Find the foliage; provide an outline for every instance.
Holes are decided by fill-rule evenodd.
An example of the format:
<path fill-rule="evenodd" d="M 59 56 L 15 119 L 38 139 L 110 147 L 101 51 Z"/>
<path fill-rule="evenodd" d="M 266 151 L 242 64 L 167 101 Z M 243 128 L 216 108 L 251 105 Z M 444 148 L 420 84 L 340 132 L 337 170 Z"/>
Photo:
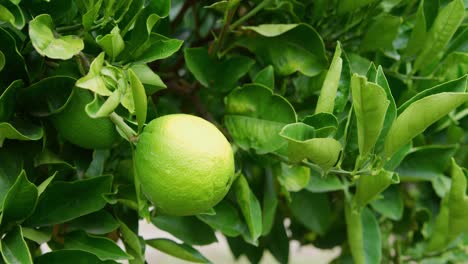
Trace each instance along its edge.
<path fill-rule="evenodd" d="M 468 261 L 468 202 L 466 185 L 468 160 L 468 30 L 466 14 L 467 0 L 415 0 L 305 0 L 142 1 L 84 0 L 0 0 L 0 263 L 112 263 L 123 260 L 144 264 L 147 245 L 186 261 L 209 262 L 194 246 L 216 243 L 215 230 L 226 237 L 233 255 L 237 258 L 243 255 L 256 264 L 267 250 L 282 264 L 290 260 L 289 241 L 324 249 L 339 247 L 341 253 L 334 262 L 377 263 L 460 263 Z M 237 176 L 228 195 L 210 211 L 199 215 L 180 217 L 161 214 L 146 200 L 133 168 L 133 152 L 146 123 L 157 117 L 180 112 L 198 115 L 215 124 L 231 141 L 235 152 Z M 66 109 L 76 91 L 88 93 L 90 100 L 77 108 L 87 121 L 111 121 L 121 138 L 111 145 L 80 147 L 69 142 L 52 121 Z M 178 241 L 155 237 L 146 241 L 139 234 L 138 223 L 141 218 L 174 235 Z M 93 140 L 92 124 L 74 126 L 69 132 Z M 45 243 L 53 250 L 43 254 L 40 246 Z M 117 245 L 118 239 L 124 243 L 124 250 Z"/>

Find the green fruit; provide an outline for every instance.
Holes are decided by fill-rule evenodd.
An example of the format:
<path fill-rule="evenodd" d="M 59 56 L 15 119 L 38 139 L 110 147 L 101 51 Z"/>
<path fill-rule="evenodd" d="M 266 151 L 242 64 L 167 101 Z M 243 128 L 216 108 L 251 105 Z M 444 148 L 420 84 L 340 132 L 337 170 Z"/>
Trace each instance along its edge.
<path fill-rule="evenodd" d="M 89 91 L 77 88 L 75 88 L 67 105 L 61 112 L 52 116 L 51 119 L 54 126 L 60 135 L 68 141 L 83 148 L 92 149 L 104 149 L 112 147 L 120 138 L 113 123 L 107 118 L 92 119 L 85 111 L 85 106 L 94 99 Z"/>
<path fill-rule="evenodd" d="M 150 201 L 154 203 L 159 211 L 164 214 L 181 216 L 198 214 L 206 211 L 222 200 L 230 188 L 234 174 L 234 159 L 231 145 L 224 136 L 213 124 L 199 117 L 183 114 L 172 114 L 155 119 L 146 126 L 137 143 L 135 158 L 136 173 L 142 185 L 143 191 Z"/>

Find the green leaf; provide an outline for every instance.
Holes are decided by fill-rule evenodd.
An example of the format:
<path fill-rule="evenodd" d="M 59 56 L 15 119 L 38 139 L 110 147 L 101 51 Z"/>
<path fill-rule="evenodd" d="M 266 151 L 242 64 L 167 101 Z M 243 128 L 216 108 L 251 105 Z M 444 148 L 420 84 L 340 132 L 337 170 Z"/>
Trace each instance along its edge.
<path fill-rule="evenodd" d="M 295 123 L 287 125 L 281 130 L 280 135 L 288 141 L 288 157 L 293 162 L 299 162 L 304 159 L 307 158 L 320 166 L 325 170 L 327 170 L 334 166 L 338 160 L 340 152 L 342 148 L 340 143 L 336 140 L 332 138 L 315 138 L 316 130 L 312 127 L 303 123 Z"/>
<path fill-rule="evenodd" d="M 245 226 L 241 219 L 237 210 L 231 203 L 225 200 L 223 200 L 214 207 L 215 213 L 214 215 L 202 214 L 197 215 L 196 217 L 213 228 L 213 229 L 221 231 L 225 236 L 234 237 L 240 235 L 245 227 Z"/>
<path fill-rule="evenodd" d="M 66 235 L 64 239 L 64 249 L 85 251 L 96 255 L 99 259 L 103 261 L 108 260 L 125 260 L 133 258 L 126 253 L 113 241 L 107 238 L 89 235 L 82 231 L 77 231 Z"/>
<path fill-rule="evenodd" d="M 181 217 L 160 215 L 156 217 L 151 218 L 151 222 L 157 227 L 162 230 L 166 231 L 188 244 L 193 245 L 207 245 L 217 241 L 213 231 L 210 227 L 193 216 Z"/>
<path fill-rule="evenodd" d="M 316 114 L 307 116 L 301 121 L 304 123 L 310 126 L 314 127 L 315 131 L 317 137 L 333 137 L 338 127 L 338 121 L 336 117 L 332 114 L 328 113 L 318 113 Z"/>
<path fill-rule="evenodd" d="M 152 71 L 150 67 L 149 67 L 145 64 L 135 64 L 130 67 L 130 68 L 135 74 L 142 83 L 144 85 L 145 89 L 147 95 L 150 95 L 160 90 L 167 88 L 167 87 L 156 73 Z"/>
<path fill-rule="evenodd" d="M 136 117 L 138 125 L 138 132 L 141 132 L 146 121 L 147 109 L 147 97 L 143 85 L 134 72 L 130 69 L 128 71 L 129 80 L 132 91 L 135 108 Z"/>
<path fill-rule="evenodd" d="M 20 1 L 2 1 L 2 4 L 0 4 L 0 22 L 5 22 L 9 23 L 17 29 L 20 30 L 24 27 L 25 23 L 25 18 L 22 9 L 19 5 Z"/>
<path fill-rule="evenodd" d="M 42 230 L 35 229 L 33 228 L 21 227 L 21 228 L 24 238 L 26 238 L 39 244 L 42 244 L 47 242 L 51 240 L 52 235 L 52 231 L 53 230 L 49 229 L 49 232 Z"/>
<path fill-rule="evenodd" d="M 106 83 L 102 75 L 100 74 L 103 69 L 105 52 L 102 52 L 94 59 L 90 66 L 89 72 L 83 77 L 76 81 L 76 86 L 81 88 L 90 90 L 97 94 L 104 96 L 109 96 L 113 93 L 107 88 Z"/>
<path fill-rule="evenodd" d="M 332 222 L 332 215 L 331 206 L 327 194 L 323 193 L 312 193 L 304 190 L 299 192 L 293 193 L 291 194 L 292 200 L 290 206 L 293 216 L 306 227 L 310 230 L 316 233 L 321 235 L 325 234 L 330 227 Z"/>
<path fill-rule="evenodd" d="M 5 65 L 5 54 L 4 56 L 3 52 L 0 51 L 0 71 L 2 71 Z"/>
<path fill-rule="evenodd" d="M 119 106 L 122 95 L 122 93 L 120 89 L 116 89 L 103 103 L 100 96 L 96 94 L 94 94 L 94 98 L 91 102 L 86 105 L 85 110 L 88 115 L 92 118 L 100 118 L 107 117 Z"/>
<path fill-rule="evenodd" d="M 427 34 L 421 53 L 417 57 L 414 63 L 412 71 L 414 73 L 421 70 L 423 74 L 429 74 L 438 62 L 442 53 L 464 19 L 465 13 L 463 0 L 454 0 L 440 10 L 431 28 Z"/>
<path fill-rule="evenodd" d="M 49 252 L 34 259 L 34 264 L 61 264 L 65 259 L 68 264 L 77 264 L 92 263 L 113 264 L 118 262 L 112 261 L 101 261 L 98 257 L 91 253 L 85 251 L 75 250 L 63 250 L 57 250 Z"/>
<path fill-rule="evenodd" d="M 18 177 L 15 182 L 11 187 L 5 197 L 3 203 L 3 211 L 1 217 L 1 226 L 4 227 L 9 224 L 20 223 L 25 219 L 32 214 L 36 206 L 38 195 L 38 191 L 35 185 L 30 182 L 26 176 L 26 172 L 23 170 Z"/>
<path fill-rule="evenodd" d="M 123 39 L 121 35 L 120 34 L 120 29 L 116 26 L 115 26 L 110 33 L 105 35 L 106 36 L 99 36 L 96 38 L 96 42 L 106 53 L 113 60 L 124 50 L 125 44 Z"/>
<path fill-rule="evenodd" d="M 112 176 L 101 176 L 83 180 L 79 180 L 72 182 L 61 182 L 59 181 L 51 183 L 41 196 L 35 211 L 33 215 L 27 220 L 26 226 L 41 226 L 61 223 L 99 210 L 105 206 L 106 202 L 102 195 L 111 191 Z M 63 197 L 68 197 L 64 201 Z"/>
<path fill-rule="evenodd" d="M 289 165 L 282 163 L 277 166 L 274 172 L 276 176 L 277 175 L 279 183 L 289 192 L 296 192 L 301 190 L 305 188 L 309 182 L 310 174 L 310 168 L 302 166 L 295 166 Z"/>
<path fill-rule="evenodd" d="M 23 87 L 23 81 L 21 80 L 17 80 L 13 82 L 2 92 L 4 93 L 0 93 L 0 121 L 8 121 L 12 116 L 14 112 L 16 103 L 16 99 L 17 91 L 21 88 Z"/>
<path fill-rule="evenodd" d="M 289 244 L 290 244 L 288 235 L 287 235 L 285 227 L 281 217 L 279 215 L 274 222 L 275 223 L 269 235 L 266 239 L 268 241 L 266 246 L 278 262 L 279 263 L 288 263 L 289 257 L 289 251 L 290 253 Z"/>
<path fill-rule="evenodd" d="M 414 148 L 410 151 L 403 160 L 400 165 L 396 170 L 402 181 L 418 181 L 422 180 L 431 181 L 435 180 L 437 177 L 442 176 L 450 164 L 450 160 L 455 154 L 457 149 L 457 145 L 428 145 Z"/>
<path fill-rule="evenodd" d="M 158 60 L 164 59 L 169 57 L 179 50 L 183 43 L 182 40 L 175 39 L 171 39 L 155 33 L 151 33 L 149 40 L 142 46 L 142 51 L 134 53 L 133 60 L 132 62 L 136 64 L 149 63 Z"/>
<path fill-rule="evenodd" d="M 28 87 L 20 91 L 21 100 L 23 104 L 30 113 L 35 116 L 41 116 L 39 117 L 48 116 L 60 112 L 66 107 L 76 81 L 75 79 L 67 76 L 51 76 L 53 77 L 44 78 Z"/>
<path fill-rule="evenodd" d="M 71 221 L 67 223 L 67 230 L 71 231 L 78 230 L 83 230 L 91 234 L 99 235 L 103 235 L 111 232 L 119 227 L 119 223 L 111 214 L 104 210 L 101 210 L 96 212 L 76 218 Z"/>
<path fill-rule="evenodd" d="M 373 213 L 369 209 L 365 208 L 361 211 L 354 211 L 348 202 L 345 207 L 346 225 L 347 229 L 348 241 L 354 261 L 358 264 L 363 264 L 380 263 L 382 258 L 382 245 L 380 229 L 377 221 Z"/>
<path fill-rule="evenodd" d="M 388 218 L 392 220 L 397 221 L 401 220 L 403 215 L 404 203 L 402 195 L 397 186 L 391 186 L 381 193 L 382 198 L 375 200 L 370 203 L 372 207 L 375 211 Z"/>
<path fill-rule="evenodd" d="M 271 170 L 272 169 L 268 169 L 265 176 L 264 185 L 264 189 L 262 207 L 262 234 L 263 236 L 269 233 L 272 228 L 275 219 L 275 215 L 277 210 L 278 204 L 278 199 L 277 194 L 275 189 L 275 185 L 274 176 Z"/>
<path fill-rule="evenodd" d="M 14 38 L 7 30 L 0 26 L 0 43 L 2 43 L 0 50 L 5 57 L 5 63 L 4 67 L 0 73 L 0 90 L 3 90 L 4 87 L 8 87 L 12 82 L 21 79 L 27 80 L 28 76 L 25 60 L 18 49 L 18 47 Z"/>
<path fill-rule="evenodd" d="M 31 254 L 27 245 L 23 238 L 23 235 L 20 226 L 15 226 L 12 230 L 5 235 L 0 242 L 1 248 L 1 253 L 4 259 L 7 264 L 12 263 L 10 264 L 19 263 L 24 264 L 33 263 L 32 260 Z"/>
<path fill-rule="evenodd" d="M 317 104 L 315 112 L 318 113 L 333 113 L 335 102 L 336 94 L 338 89 L 342 68 L 343 61 L 341 58 L 341 44 L 338 42 L 330 67 L 328 71 L 321 89 L 320 95 Z"/>
<path fill-rule="evenodd" d="M 59 59 L 66 60 L 71 58 L 83 50 L 84 46 L 83 40 L 76 36 L 71 36 L 73 35 L 55 37 L 53 30 L 54 25 L 51 16 L 47 14 L 43 14 L 36 17 L 29 22 L 29 34 L 32 44 L 37 52 L 43 56 L 46 56 L 53 59 Z"/>
<path fill-rule="evenodd" d="M 258 240 L 262 233 L 262 213 L 261 209 L 260 204 L 255 195 L 251 190 L 247 181 L 243 175 L 240 175 L 234 183 L 233 185 L 233 189 L 235 193 L 238 204 L 244 217 L 246 223 L 249 230 L 251 243 L 257 246 Z"/>
<path fill-rule="evenodd" d="M 442 250 L 458 237 L 462 232 L 468 232 L 468 228 L 466 224 L 468 220 L 468 196 L 466 195 L 467 183 L 466 177 L 462 170 L 452 158 L 451 171 L 452 183 L 449 191 L 442 200 L 439 213 L 436 219 L 434 228 L 427 245 L 426 250 L 428 252 Z"/>
<path fill-rule="evenodd" d="M 0 148 L 0 160 L 2 160 L 2 163 L 0 163 L 0 213 L 3 209 L 3 205 L 5 197 L 10 189 L 14 184 L 22 171 L 23 165 L 23 158 L 18 156 L 16 152 L 6 148 Z"/>
<path fill-rule="evenodd" d="M 253 80 L 253 83 L 257 83 L 269 88 L 274 91 L 275 85 L 274 69 L 273 66 L 269 65 L 257 73 Z"/>
<path fill-rule="evenodd" d="M 192 247 L 186 244 L 180 244 L 173 241 L 169 239 L 159 238 L 161 239 L 155 239 L 147 240 L 146 243 L 150 246 L 160 251 L 175 257 L 188 261 L 198 263 L 209 263 L 209 260 L 204 257 L 201 253 Z"/>
<path fill-rule="evenodd" d="M 397 35 L 399 27 L 402 21 L 400 17 L 389 15 L 383 15 L 376 18 L 366 31 L 360 47 L 362 51 L 393 50 L 393 42 Z"/>
<path fill-rule="evenodd" d="M 382 130 L 386 113 L 389 103 L 385 90 L 377 84 L 366 81 L 366 78 L 358 75 L 353 75 L 351 81 L 351 85 L 353 100 L 353 105 L 356 116 L 358 136 L 359 151 L 361 157 L 365 157 L 370 154 L 374 147 Z"/>
<path fill-rule="evenodd" d="M 341 182 L 339 178 L 335 175 L 331 174 L 327 174 L 326 176 L 321 176 L 320 174 L 312 172 L 308 185 L 306 187 L 307 190 L 311 192 L 318 193 L 334 191 L 341 190 L 345 189 L 347 186 L 345 183 Z"/>
<path fill-rule="evenodd" d="M 291 123 L 296 122 L 296 114 L 291 104 L 284 98 L 278 95 L 273 94 L 268 88 L 257 84 L 248 84 L 240 88 L 234 89 L 225 99 L 226 107 L 225 124 L 237 144 L 244 150 L 253 149 L 259 154 L 263 154 L 272 152 L 284 146 L 286 143 L 278 134 L 285 125 Z"/>
<path fill-rule="evenodd" d="M 383 170 L 378 173 L 374 175 L 361 175 L 357 183 L 357 187 L 356 194 L 353 198 L 353 205 L 359 209 L 364 207 L 371 201 L 377 197 L 383 191 L 393 183 L 399 183 L 398 175 L 388 171 Z"/>
<path fill-rule="evenodd" d="M 416 14 L 416 19 L 406 48 L 404 54 L 405 57 L 410 57 L 414 56 L 420 52 L 421 48 L 424 44 L 426 39 L 428 28 L 429 28 L 426 21 L 424 9 L 424 6 L 429 4 L 435 1 L 422 0 L 419 5 L 418 10 Z"/>
<path fill-rule="evenodd" d="M 323 41 L 319 34 L 313 28 L 306 24 L 271 24 L 269 25 L 261 25 L 253 27 L 243 27 L 258 34 L 252 34 L 238 40 L 237 44 L 248 49 L 256 55 L 261 62 L 272 65 L 275 69 L 275 72 L 281 75 L 289 75 L 297 71 L 308 76 L 317 76 L 327 65 Z"/>
<path fill-rule="evenodd" d="M 238 80 L 246 74 L 255 63 L 252 59 L 244 56 L 236 56 L 223 59 L 219 59 L 209 54 L 208 50 L 205 48 L 189 48 L 184 50 L 184 55 L 187 67 L 197 80 L 204 86 L 219 92 L 228 92 L 237 86 Z"/>
<path fill-rule="evenodd" d="M 354 11 L 365 6 L 370 4 L 371 3 L 375 1 L 373 0 L 341 0 L 339 3 L 337 10 L 338 14 L 342 14 Z"/>
<path fill-rule="evenodd" d="M 4 122 L 0 122 L 0 147 L 1 147 L 5 139 L 13 139 L 26 141 L 29 140 L 38 140 L 42 138 L 43 134 L 43 128 L 34 124 L 19 119 L 17 120 L 12 120 L 8 123 Z"/>
<path fill-rule="evenodd" d="M 397 118 L 390 129 L 384 144 L 384 157 L 389 158 L 402 147 L 410 141 L 416 136 L 423 132 L 429 126 L 459 106 L 468 101 L 468 94 L 466 93 L 446 92 L 427 96 L 414 102 L 405 109 Z"/>
<path fill-rule="evenodd" d="M 144 251 L 142 247 L 144 247 L 141 242 L 139 236 L 132 231 L 125 223 L 120 220 L 118 220 L 118 221 L 120 225 L 121 239 L 125 246 L 126 250 L 126 252 L 133 256 L 133 260 L 129 260 L 129 264 L 143 264 L 145 263 L 144 256 Z"/>

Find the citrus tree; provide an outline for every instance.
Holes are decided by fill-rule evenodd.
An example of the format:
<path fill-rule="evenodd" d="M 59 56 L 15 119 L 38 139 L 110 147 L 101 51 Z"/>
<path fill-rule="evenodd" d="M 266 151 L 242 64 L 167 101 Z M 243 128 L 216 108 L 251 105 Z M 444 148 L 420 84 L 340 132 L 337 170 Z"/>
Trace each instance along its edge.
<path fill-rule="evenodd" d="M 195 248 L 217 242 L 215 232 L 226 239 L 235 258 L 244 256 L 256 264 L 268 250 L 280 264 L 295 259 L 289 251 L 290 240 L 321 249 L 340 248 L 336 263 L 460 263 L 468 261 L 468 212 L 467 179 L 468 153 L 468 32 L 465 0 L 247 0 L 197 1 L 141 0 L 0 0 L 0 263 L 114 263 L 121 260 L 131 263 L 156 263 L 144 257 L 147 246 L 191 262 L 210 262 Z M 139 231 L 139 222 L 146 221 L 176 237 L 144 240 Z"/>

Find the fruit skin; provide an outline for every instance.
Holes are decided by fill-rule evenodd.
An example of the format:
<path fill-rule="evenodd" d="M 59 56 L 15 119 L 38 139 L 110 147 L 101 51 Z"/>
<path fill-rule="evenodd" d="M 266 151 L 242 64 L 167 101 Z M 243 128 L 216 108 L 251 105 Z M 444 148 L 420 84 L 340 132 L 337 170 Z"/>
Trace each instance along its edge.
<path fill-rule="evenodd" d="M 137 176 L 141 182 L 143 191 L 150 201 L 156 205 L 158 212 L 168 215 L 182 216 L 198 214 L 206 211 L 221 201 L 228 191 L 233 181 L 235 169 L 232 149 L 230 144 L 221 132 L 211 123 L 201 118 L 185 114 L 171 114 L 153 120 L 145 128 L 138 141 L 135 156 L 135 164 Z"/>
<path fill-rule="evenodd" d="M 94 119 L 88 116 L 84 109 L 86 105 L 93 100 L 93 97 L 89 91 L 78 88 L 74 88 L 70 100 L 64 109 L 59 113 L 51 116 L 52 123 L 61 136 L 70 142 L 81 147 L 89 149 L 105 149 L 110 148 L 121 138 L 115 128 L 114 124 L 107 118 L 102 118 Z"/>

